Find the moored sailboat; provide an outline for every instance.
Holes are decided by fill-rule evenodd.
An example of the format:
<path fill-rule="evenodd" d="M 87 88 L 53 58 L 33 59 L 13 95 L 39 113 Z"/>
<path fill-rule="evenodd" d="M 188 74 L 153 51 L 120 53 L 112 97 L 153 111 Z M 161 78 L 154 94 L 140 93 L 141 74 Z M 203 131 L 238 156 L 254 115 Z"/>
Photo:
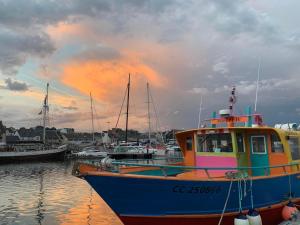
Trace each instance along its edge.
<path fill-rule="evenodd" d="M 48 93 L 49 85 L 47 82 L 46 93 L 43 104 L 43 108 L 39 114 L 43 114 L 43 129 L 41 134 L 37 134 L 42 141 L 21 141 L 17 143 L 11 144 L 3 143 L 0 146 L 0 163 L 16 162 L 34 160 L 44 160 L 63 159 L 66 153 L 67 149 L 67 145 L 54 146 L 47 142 L 47 138 L 46 137 L 47 133 L 46 124 L 46 118 L 49 110 L 48 101 Z"/>
<path fill-rule="evenodd" d="M 72 157 L 79 158 L 102 158 L 106 157 L 108 152 L 107 151 L 104 144 L 103 143 L 103 137 L 102 140 L 102 144 L 99 144 L 98 141 L 95 140 L 95 136 L 94 117 L 94 106 L 93 101 L 92 94 L 90 91 L 90 100 L 91 118 L 92 137 L 92 142 L 87 146 L 83 148 L 78 152 L 72 152 Z"/>

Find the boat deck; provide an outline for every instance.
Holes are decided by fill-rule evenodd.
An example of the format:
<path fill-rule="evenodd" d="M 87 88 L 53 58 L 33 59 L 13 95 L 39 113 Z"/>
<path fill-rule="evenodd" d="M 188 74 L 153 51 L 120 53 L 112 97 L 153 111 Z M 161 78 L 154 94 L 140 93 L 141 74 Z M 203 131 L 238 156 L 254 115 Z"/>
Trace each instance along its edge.
<path fill-rule="evenodd" d="M 96 166 L 85 164 L 80 164 L 78 170 L 80 174 L 99 175 L 125 176 L 150 177 L 160 177 L 168 179 L 169 178 L 184 180 L 205 180 L 212 179 L 229 180 L 225 176 L 223 170 L 217 171 L 210 171 L 208 175 L 205 171 L 195 170 L 190 170 L 188 171 L 183 169 L 177 168 L 170 168 L 166 169 L 141 167 L 126 167 L 122 168 L 118 171 L 109 172 L 105 171 L 100 168 Z"/>

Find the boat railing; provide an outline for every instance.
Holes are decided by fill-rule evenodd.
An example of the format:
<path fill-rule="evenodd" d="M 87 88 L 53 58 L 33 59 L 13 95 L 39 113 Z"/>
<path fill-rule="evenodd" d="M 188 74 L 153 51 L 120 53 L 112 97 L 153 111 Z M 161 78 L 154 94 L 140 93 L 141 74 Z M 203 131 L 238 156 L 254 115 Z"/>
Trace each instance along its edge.
<path fill-rule="evenodd" d="M 294 163 L 276 165 L 266 166 L 242 167 L 201 167 L 189 166 L 173 165 L 151 164 L 146 164 L 136 163 L 117 161 L 112 161 L 111 164 L 117 167 L 117 171 L 122 171 L 122 168 L 131 167 L 150 168 L 157 169 L 161 170 L 164 176 L 168 176 L 168 170 L 172 170 L 193 171 L 204 171 L 208 179 L 212 179 L 214 177 L 211 171 L 220 171 L 224 172 L 223 174 L 227 176 L 231 173 L 235 173 L 239 172 L 240 175 L 244 176 L 248 176 L 249 172 L 253 173 L 254 171 L 259 170 L 264 170 L 264 176 L 271 176 L 270 169 L 282 169 L 282 173 L 276 171 L 276 175 L 284 174 L 288 174 L 290 172 L 300 171 L 300 162 L 292 162 Z M 263 175 L 258 175 L 261 176 Z"/>

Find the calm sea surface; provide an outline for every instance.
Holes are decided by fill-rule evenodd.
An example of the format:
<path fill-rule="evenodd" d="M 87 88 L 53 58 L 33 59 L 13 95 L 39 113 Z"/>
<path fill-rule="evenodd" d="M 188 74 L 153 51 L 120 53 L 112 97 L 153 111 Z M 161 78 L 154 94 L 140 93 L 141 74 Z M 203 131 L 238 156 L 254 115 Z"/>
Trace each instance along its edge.
<path fill-rule="evenodd" d="M 73 163 L 69 162 L 30 163 L 18 164 L 0 165 L 0 225 L 7 225 L 17 224 L 28 225 L 41 224 L 46 225 L 108 225 L 123 225 L 102 199 L 90 187 L 84 180 L 75 177 L 71 175 Z"/>

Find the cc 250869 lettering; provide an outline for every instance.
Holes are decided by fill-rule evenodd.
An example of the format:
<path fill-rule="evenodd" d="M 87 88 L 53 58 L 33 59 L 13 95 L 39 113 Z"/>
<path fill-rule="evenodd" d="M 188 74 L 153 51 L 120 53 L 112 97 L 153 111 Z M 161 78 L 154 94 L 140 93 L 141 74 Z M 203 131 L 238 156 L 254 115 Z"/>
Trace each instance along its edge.
<path fill-rule="evenodd" d="M 172 189 L 172 191 L 176 193 L 180 193 L 185 194 L 183 193 L 192 194 L 216 194 L 220 192 L 221 191 L 221 187 L 219 186 L 189 186 L 177 185 L 179 186 L 174 186 Z"/>

